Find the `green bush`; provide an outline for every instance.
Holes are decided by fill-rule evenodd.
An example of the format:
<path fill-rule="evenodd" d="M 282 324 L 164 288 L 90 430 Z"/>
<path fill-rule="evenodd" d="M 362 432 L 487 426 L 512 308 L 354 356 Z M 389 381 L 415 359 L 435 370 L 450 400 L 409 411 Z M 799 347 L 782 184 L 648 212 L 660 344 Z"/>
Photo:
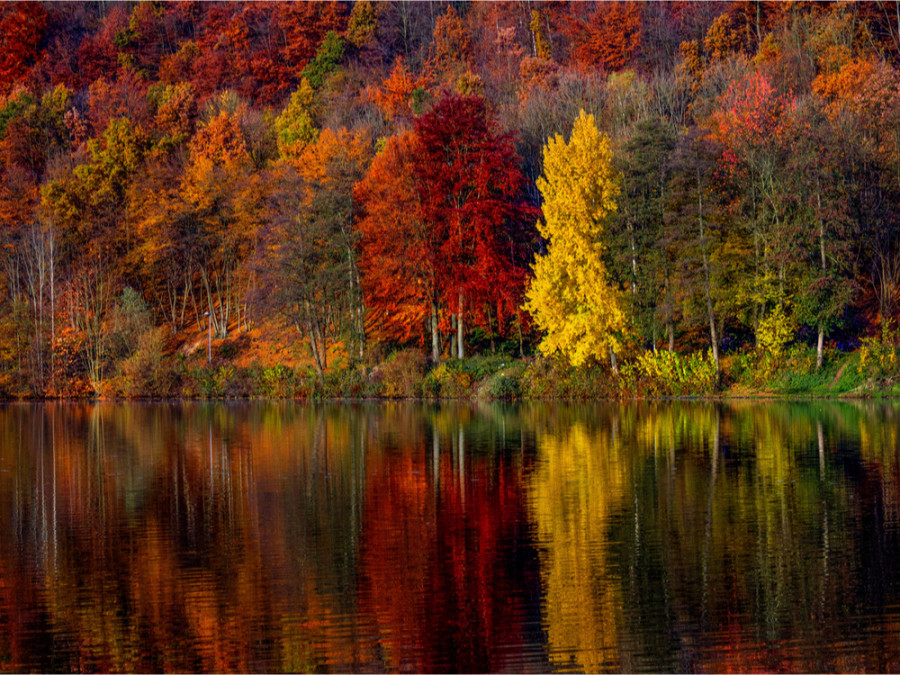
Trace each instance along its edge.
<path fill-rule="evenodd" d="M 477 392 L 477 397 L 492 400 L 502 399 L 507 400 L 521 399 L 522 395 L 521 379 L 525 368 L 520 364 L 515 364 L 510 367 L 488 376 L 479 386 Z"/>
<path fill-rule="evenodd" d="M 372 395 L 373 387 L 361 368 L 336 368 L 325 373 L 324 383 L 319 385 L 315 392 L 316 398 L 364 398 Z"/>
<path fill-rule="evenodd" d="M 289 366 L 277 364 L 270 367 L 264 367 L 257 371 L 256 380 L 256 389 L 258 394 L 270 398 L 283 398 L 306 397 L 313 391 L 306 378 Z"/>
<path fill-rule="evenodd" d="M 432 370 L 426 377 L 423 386 L 423 391 L 428 395 L 443 398 L 460 398 L 468 396 L 472 382 L 472 376 L 468 373 L 456 370 L 462 362 L 453 360 L 442 363 Z"/>
<path fill-rule="evenodd" d="M 622 365 L 620 381 L 623 389 L 637 396 L 676 396 L 709 394 L 715 391 L 717 384 L 717 376 L 715 363 L 710 354 L 695 353 L 685 356 L 679 355 L 675 351 L 642 352 L 634 361 Z"/>
<path fill-rule="evenodd" d="M 606 368 L 596 365 L 589 365 L 574 367 L 561 360 L 537 357 L 526 366 L 519 381 L 522 398 L 529 399 L 557 398 L 570 399 L 615 398 L 619 393 L 616 380 Z"/>

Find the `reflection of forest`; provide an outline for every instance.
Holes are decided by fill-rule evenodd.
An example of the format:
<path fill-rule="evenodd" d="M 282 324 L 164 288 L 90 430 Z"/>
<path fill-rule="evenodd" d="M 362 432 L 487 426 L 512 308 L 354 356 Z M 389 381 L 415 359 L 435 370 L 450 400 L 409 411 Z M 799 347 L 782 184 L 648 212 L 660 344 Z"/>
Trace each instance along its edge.
<path fill-rule="evenodd" d="M 271 671 L 441 669 L 480 670 L 523 669 L 524 637 L 540 641 L 538 572 L 521 499 L 524 438 L 517 422 L 494 412 L 390 406 L 199 405 L 77 405 L 11 406 L 0 412 L 0 670 Z"/>
<path fill-rule="evenodd" d="M 896 557 L 898 513 L 897 408 L 891 404 L 759 403 L 710 404 L 673 402 L 566 410 L 540 425 L 537 458 L 528 483 L 545 587 L 544 610 L 551 662 L 557 669 L 689 672 L 697 670 L 893 671 L 900 663 L 896 609 L 900 564 Z"/>
<path fill-rule="evenodd" d="M 196 671 L 441 670 L 467 671 L 582 670 L 898 670 L 900 659 L 896 606 L 900 606 L 897 526 L 900 513 L 897 406 L 871 403 L 760 403 L 708 404 L 677 402 L 638 405 L 526 406 L 217 404 L 169 405 L 16 405 L 0 408 L 0 670 Z"/>

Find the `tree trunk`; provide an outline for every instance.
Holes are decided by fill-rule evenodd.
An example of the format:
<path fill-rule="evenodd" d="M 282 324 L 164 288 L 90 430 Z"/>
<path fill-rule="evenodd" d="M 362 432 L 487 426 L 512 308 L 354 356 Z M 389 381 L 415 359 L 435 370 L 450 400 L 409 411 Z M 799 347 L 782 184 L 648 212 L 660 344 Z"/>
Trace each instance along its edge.
<path fill-rule="evenodd" d="M 463 295 L 461 292 L 459 295 L 457 323 L 457 345 L 458 351 L 457 356 L 459 360 L 465 358 L 464 339 L 464 331 L 463 306 L 464 300 Z"/>
<path fill-rule="evenodd" d="M 522 325 L 521 311 L 517 309 L 517 325 L 519 348 L 519 357 L 524 358 L 523 340 Z"/>
<path fill-rule="evenodd" d="M 456 314 L 451 314 L 450 323 L 451 333 L 450 340 L 449 357 L 454 358 L 457 353 L 457 318 Z"/>
<path fill-rule="evenodd" d="M 611 369 L 613 374 L 618 374 L 618 368 L 616 356 L 614 348 L 610 345 L 609 349 L 611 364 Z"/>
<path fill-rule="evenodd" d="M 440 344 L 438 330 L 438 310 L 436 302 L 433 300 L 431 304 L 431 324 L 432 346 L 432 361 L 436 364 L 440 358 Z"/>
<path fill-rule="evenodd" d="M 700 232 L 700 238 L 703 270 L 704 274 L 704 292 L 711 339 L 711 349 L 717 374 L 719 370 L 718 337 L 717 333 L 714 309 L 711 297 L 711 284 L 708 253 L 706 244 L 703 211 L 702 189 L 699 171 L 698 169 L 697 176 L 698 202 L 698 217 Z"/>
<path fill-rule="evenodd" d="M 819 238 L 820 258 L 823 278 L 827 276 L 827 262 L 825 246 L 825 238 L 824 223 L 821 217 L 821 196 L 819 180 L 817 176 L 817 190 L 816 194 L 819 211 Z M 825 329 L 824 323 L 820 321 L 818 328 L 817 351 L 816 368 L 820 369 L 823 364 L 824 333 Z"/>
<path fill-rule="evenodd" d="M 824 359 L 824 327 L 820 324 L 818 329 L 817 350 L 816 367 L 818 369 L 822 367 Z"/>

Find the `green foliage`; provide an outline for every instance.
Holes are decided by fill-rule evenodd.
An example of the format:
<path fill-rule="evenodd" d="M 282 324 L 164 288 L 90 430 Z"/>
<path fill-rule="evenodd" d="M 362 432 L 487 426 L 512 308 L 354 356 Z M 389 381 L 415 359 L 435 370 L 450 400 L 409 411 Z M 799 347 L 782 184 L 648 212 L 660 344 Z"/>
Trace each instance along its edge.
<path fill-rule="evenodd" d="M 757 355 L 754 381 L 758 383 L 769 382 L 784 365 L 787 350 L 787 346 L 794 337 L 796 326 L 794 319 L 785 313 L 783 305 L 779 302 L 760 322 L 756 332 L 757 344 Z"/>
<path fill-rule="evenodd" d="M 365 398 L 373 395 L 373 389 L 370 382 L 361 368 L 353 367 L 332 369 L 326 373 L 324 383 L 316 393 L 316 397 L 325 399 L 340 398 L 348 398 L 352 399 Z"/>
<path fill-rule="evenodd" d="M 8 126 L 11 121 L 17 117 L 26 113 L 29 108 L 33 107 L 35 102 L 33 97 L 25 91 L 21 91 L 16 98 L 8 100 L 0 112 L 0 139 L 4 138 Z"/>
<path fill-rule="evenodd" d="M 440 364 L 426 376 L 423 386 L 423 393 L 434 397 L 445 398 L 461 398 L 467 396 L 472 382 L 471 374 L 457 370 L 457 362 L 449 361 Z"/>
<path fill-rule="evenodd" d="M 307 80 L 313 89 L 320 89 L 325 80 L 339 65 L 344 57 L 345 47 L 343 39 L 334 31 L 329 31 L 326 35 L 315 56 L 306 66 L 301 73 L 301 77 Z"/>
<path fill-rule="evenodd" d="M 298 88 L 292 94 L 289 104 L 275 120 L 275 127 L 279 152 L 283 158 L 298 158 L 305 147 L 316 141 L 319 132 L 312 119 L 312 110 L 314 98 L 314 91 L 305 77 Z"/>
<path fill-rule="evenodd" d="M 270 367 L 265 367 L 259 370 L 256 380 L 256 393 L 268 398 L 308 398 L 314 390 L 315 374 L 307 371 L 299 371 L 287 366 L 277 364 Z"/>
<path fill-rule="evenodd" d="M 123 290 L 112 310 L 111 317 L 111 331 L 110 338 L 112 354 L 119 356 L 128 355 L 137 348 L 142 337 L 152 326 L 150 311 L 143 297 L 131 287 L 127 286 Z"/>
<path fill-rule="evenodd" d="M 593 365 L 574 367 L 561 359 L 539 357 L 532 360 L 525 368 L 520 379 L 520 390 L 522 399 L 544 399 L 551 398 L 579 400 L 616 397 L 619 393 L 614 380 L 606 369 Z"/>
<path fill-rule="evenodd" d="M 636 396 L 675 396 L 711 394 L 715 391 L 718 380 L 715 363 L 710 353 L 695 353 L 685 356 L 680 355 L 676 352 L 660 351 L 656 352 L 646 352 L 638 356 L 636 360 L 622 365 L 620 382 L 622 389 Z"/>
<path fill-rule="evenodd" d="M 783 305 L 779 304 L 774 307 L 760 323 L 757 332 L 757 343 L 762 354 L 769 356 L 774 362 L 778 362 L 784 355 L 787 344 L 793 339 L 796 327 L 793 320 L 785 313 Z"/>
<path fill-rule="evenodd" d="M 506 400 L 515 400 L 520 399 L 522 395 L 521 382 L 521 375 L 524 368 L 520 368 L 507 371 L 502 371 L 488 377 L 477 389 L 477 397 L 493 400 L 503 399 Z"/>

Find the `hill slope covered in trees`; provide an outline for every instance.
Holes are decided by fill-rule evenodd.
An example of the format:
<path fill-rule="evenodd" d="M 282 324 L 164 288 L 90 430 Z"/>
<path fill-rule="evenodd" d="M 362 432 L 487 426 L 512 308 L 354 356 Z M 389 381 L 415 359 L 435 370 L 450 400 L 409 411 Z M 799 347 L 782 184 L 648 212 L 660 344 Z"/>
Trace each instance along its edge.
<path fill-rule="evenodd" d="M 303 394 L 458 395 L 479 387 L 487 395 L 681 394 L 709 392 L 728 385 L 780 391 L 854 389 L 866 381 L 891 383 L 898 373 L 894 327 L 900 290 L 900 16 L 896 3 L 359 2 L 314 3 L 8 3 L 0 7 L 0 305 L 0 393 L 6 396 Z M 546 357 L 509 367 L 511 359 L 543 352 Z M 583 154 L 565 156 L 587 137 Z"/>

